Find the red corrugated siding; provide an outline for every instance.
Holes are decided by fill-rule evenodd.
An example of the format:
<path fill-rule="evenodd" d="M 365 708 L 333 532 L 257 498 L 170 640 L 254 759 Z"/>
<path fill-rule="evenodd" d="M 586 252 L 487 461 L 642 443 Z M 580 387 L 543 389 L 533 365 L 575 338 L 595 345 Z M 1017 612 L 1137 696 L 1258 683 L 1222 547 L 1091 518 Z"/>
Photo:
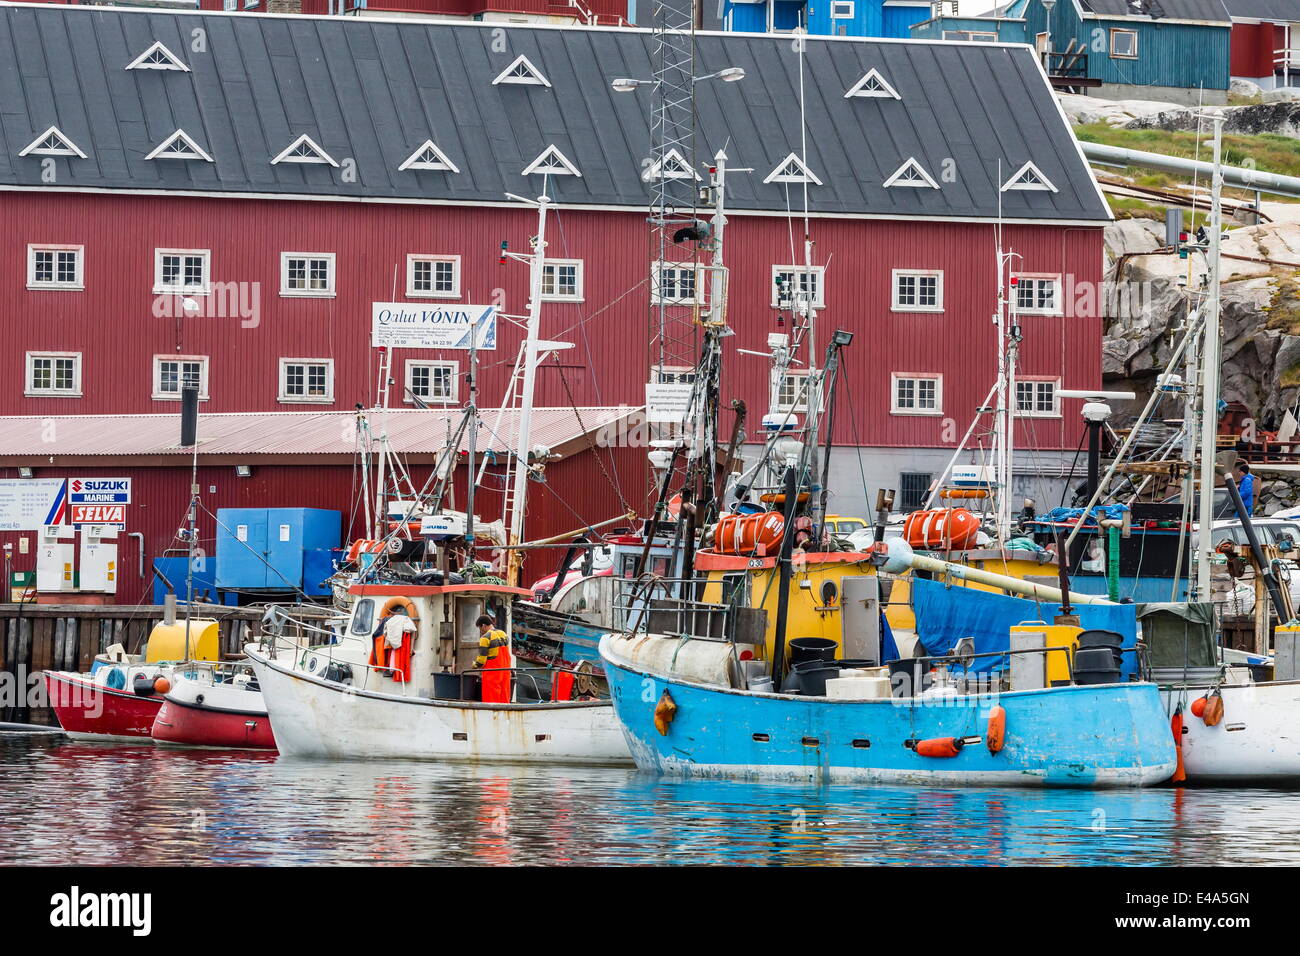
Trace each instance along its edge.
<path fill-rule="evenodd" d="M 190 482 L 190 469 L 171 467 L 114 467 L 106 468 L 41 468 L 40 477 L 132 477 L 132 504 L 128 506 L 127 531 L 145 534 L 145 578 L 137 576 L 138 540 L 124 536 L 119 539 L 120 586 L 118 603 L 139 603 L 150 583 L 151 561 L 169 547 L 178 547 L 175 532 L 184 525 Z M 225 507 L 309 507 L 339 510 L 344 514 L 345 539 L 366 535 L 360 510 L 348 531 L 354 498 L 353 469 L 339 465 L 255 466 L 250 478 L 237 478 L 229 466 L 200 467 L 197 474 L 204 508 L 214 513 Z M 586 452 L 548 466 L 546 483 L 530 482 L 526 537 L 534 541 L 615 517 L 625 510 L 616 489 Z M 636 448 L 599 451 L 602 465 L 633 509 L 644 511 L 648 481 L 644 452 Z M 476 492 L 475 512 L 486 521 L 500 518 L 500 490 L 505 479 L 500 468 L 494 468 Z M 13 570 L 33 570 L 38 533 L 0 532 L 0 545 L 13 543 Z M 527 574 L 540 578 L 560 559 L 559 551 L 538 552 L 527 565 Z M 200 545 L 212 555 L 216 529 L 214 518 L 200 512 Z M 457 478 L 455 506 L 465 508 L 464 467 Z M 420 486 L 428 476 L 428 467 L 414 467 L 411 478 Z M 19 553 L 18 538 L 30 538 L 28 554 Z M 0 468 L 0 478 L 16 478 L 16 470 Z"/>
<path fill-rule="evenodd" d="M 1272 77 L 1274 73 L 1273 61 L 1276 49 L 1280 46 L 1275 35 L 1277 28 L 1271 23 L 1250 24 L 1246 23 L 1233 23 L 1231 30 L 1231 75 L 1235 77 L 1248 78 Z"/>
<path fill-rule="evenodd" d="M 168 411 L 176 404 L 151 400 L 152 356 L 166 352 L 211 356 L 210 412 L 311 408 L 276 403 L 279 357 L 334 358 L 336 409 L 373 402 L 375 354 L 368 346 L 371 301 L 403 300 L 405 255 L 414 252 L 462 255 L 462 302 L 498 302 L 513 315 L 525 312 L 527 268 L 497 263 L 501 240 L 522 251 L 535 228 L 534 213 L 515 209 L 169 197 L 8 193 L 0 217 L 0 285 L 10 334 L 0 385 L 0 413 L 53 414 Z M 897 446 L 952 446 L 993 381 L 994 232 L 988 224 L 828 219 L 813 221 L 817 263 L 830 261 L 821 343 L 834 327 L 858 334 L 846 357 L 848 384 L 836 439 L 842 443 Z M 646 371 L 648 236 L 643 212 L 569 211 L 552 216 L 548 230 L 552 257 L 585 259 L 585 303 L 545 303 L 542 335 L 575 343 L 564 359 L 569 388 L 577 405 L 643 402 Z M 747 400 L 755 423 L 767 406 L 767 367 L 761 358 L 735 354 L 735 348 L 762 350 L 777 315 L 771 307 L 771 265 L 792 262 L 786 219 L 736 215 L 726 231 L 731 287 L 724 395 Z M 261 283 L 261 318 L 256 328 L 243 328 L 238 318 L 157 318 L 151 313 L 154 247 L 211 248 L 214 280 Z M 1100 317 L 1025 318 L 1022 374 L 1061 377 L 1065 387 L 1094 387 L 1100 383 Z M 1099 283 L 1101 267 L 1100 227 L 1007 226 L 1004 244 L 1022 256 L 1019 271 L 1064 274 L 1076 283 Z M 24 285 L 28 242 L 79 243 L 86 245 L 86 292 L 29 292 Z M 28 350 L 82 351 L 83 399 L 24 398 L 24 352 Z M 335 252 L 338 270 L 335 299 L 297 299 L 278 296 L 281 251 Z M 889 415 L 890 371 L 943 373 L 944 411 L 955 421 Z M 891 268 L 943 269 L 946 312 L 936 314 L 890 312 Z M 522 333 L 505 323 L 499 350 L 484 357 L 480 403 L 489 407 L 501 397 Z M 1020 439 L 1044 447 L 1075 447 L 1059 420 L 1043 419 Z M 537 402 L 566 407 L 570 399 L 555 367 L 539 373 Z M 398 395 L 402 359 L 431 354 L 397 353 Z M 1078 410 L 1067 403 L 1066 421 Z"/>
<path fill-rule="evenodd" d="M 547 16 L 577 17 L 574 8 L 562 0 L 460 0 L 371 0 L 365 3 L 365 10 L 371 13 L 387 11 L 438 16 L 458 16 L 469 17 L 486 13 L 508 14 L 513 13 Z M 628 3 L 618 0 L 584 0 L 584 7 L 602 17 L 626 17 Z M 300 12 L 307 15 L 329 16 L 331 10 L 331 0 L 301 0 Z M 200 0 L 199 7 L 205 10 L 220 11 L 224 9 L 224 0 Z M 240 12 L 267 12 L 268 0 L 261 0 L 255 8 L 245 8 L 243 0 L 238 0 Z M 361 8 L 358 0 L 344 0 L 344 10 L 350 13 Z M 71 0 L 41 0 L 41 2 L 71 2 Z M 291 12 L 282 8 L 276 12 Z"/>

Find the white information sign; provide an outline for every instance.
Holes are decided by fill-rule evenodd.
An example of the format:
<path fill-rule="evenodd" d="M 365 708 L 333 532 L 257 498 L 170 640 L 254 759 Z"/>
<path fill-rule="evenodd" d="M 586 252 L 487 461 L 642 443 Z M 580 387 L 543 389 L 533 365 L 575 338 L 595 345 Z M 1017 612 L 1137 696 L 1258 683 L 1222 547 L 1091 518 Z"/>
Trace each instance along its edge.
<path fill-rule="evenodd" d="M 430 306 L 408 303 L 372 303 L 372 347 L 469 350 L 473 333 L 476 349 L 496 350 L 497 315 L 495 306 L 453 304 Z"/>
<path fill-rule="evenodd" d="M 691 395 L 694 387 L 691 383 L 647 383 L 646 388 L 646 399 L 647 419 L 648 423 L 682 423 L 689 408 Z"/>
<path fill-rule="evenodd" d="M 50 525 L 59 525 L 65 523 L 67 510 L 67 490 L 65 479 L 0 479 L 0 531 L 38 531 Z"/>

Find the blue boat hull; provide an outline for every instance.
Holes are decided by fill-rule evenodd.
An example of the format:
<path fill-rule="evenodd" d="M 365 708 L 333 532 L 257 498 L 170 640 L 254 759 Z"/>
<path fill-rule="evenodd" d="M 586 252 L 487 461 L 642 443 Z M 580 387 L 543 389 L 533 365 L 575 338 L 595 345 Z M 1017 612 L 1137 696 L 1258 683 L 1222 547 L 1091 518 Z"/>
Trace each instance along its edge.
<path fill-rule="evenodd" d="M 1172 777 L 1177 759 L 1172 736 L 1156 685 L 1139 683 L 1069 687 L 984 695 L 856 701 L 754 693 L 698 684 L 641 671 L 609 650 L 613 635 L 602 641 L 601 652 L 615 710 L 638 768 L 670 775 L 794 781 L 1004 786 L 1131 787 L 1158 784 Z M 923 757 L 904 745 L 907 740 L 980 736 L 953 758 Z M 1005 747 L 995 755 L 983 744 L 991 708 L 999 704 L 1006 710 Z M 677 707 L 666 736 L 654 724 L 654 709 L 666 689 Z"/>

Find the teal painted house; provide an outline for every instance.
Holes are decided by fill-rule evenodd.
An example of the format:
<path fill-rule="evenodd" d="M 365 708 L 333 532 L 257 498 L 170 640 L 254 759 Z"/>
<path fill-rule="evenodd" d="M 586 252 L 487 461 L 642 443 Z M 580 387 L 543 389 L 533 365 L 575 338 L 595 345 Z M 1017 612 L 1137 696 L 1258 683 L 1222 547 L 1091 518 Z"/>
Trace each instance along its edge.
<path fill-rule="evenodd" d="M 719 28 L 730 31 L 758 33 L 769 32 L 788 32 L 802 26 L 811 35 L 866 37 L 908 38 L 913 25 L 930 18 L 932 4 L 927 0 L 752 0 L 723 0 Z"/>
<path fill-rule="evenodd" d="M 1042 0 L 1016 0 L 980 17 L 934 17 L 912 27 L 913 38 L 1031 43 L 1043 56 L 1044 65 L 1056 87 L 1114 99 L 1152 98 L 1192 104 L 1225 102 L 1230 76 L 1231 20 L 1221 0 L 1059 0 L 1049 5 Z"/>

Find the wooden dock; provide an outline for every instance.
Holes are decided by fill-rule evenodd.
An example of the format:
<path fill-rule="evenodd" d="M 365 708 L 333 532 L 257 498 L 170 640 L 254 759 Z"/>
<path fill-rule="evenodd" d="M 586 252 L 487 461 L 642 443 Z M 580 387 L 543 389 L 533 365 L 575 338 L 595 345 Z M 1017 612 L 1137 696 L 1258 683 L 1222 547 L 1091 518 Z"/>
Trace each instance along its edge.
<path fill-rule="evenodd" d="M 38 675 L 46 669 L 88 672 L 96 655 L 115 644 L 121 644 L 129 654 L 140 653 L 153 627 L 164 619 L 165 609 L 162 605 L 129 606 L 49 605 L 0 603 L 0 722 L 54 724 L 53 714 L 46 706 L 32 706 L 34 700 L 44 701 L 44 686 Z M 238 659 L 245 644 L 259 636 L 259 624 L 265 608 L 195 604 L 194 616 L 218 620 L 222 658 Z M 287 609 L 296 617 L 326 617 L 332 612 L 325 606 L 301 606 Z M 184 615 L 183 605 L 177 612 L 179 621 Z"/>

